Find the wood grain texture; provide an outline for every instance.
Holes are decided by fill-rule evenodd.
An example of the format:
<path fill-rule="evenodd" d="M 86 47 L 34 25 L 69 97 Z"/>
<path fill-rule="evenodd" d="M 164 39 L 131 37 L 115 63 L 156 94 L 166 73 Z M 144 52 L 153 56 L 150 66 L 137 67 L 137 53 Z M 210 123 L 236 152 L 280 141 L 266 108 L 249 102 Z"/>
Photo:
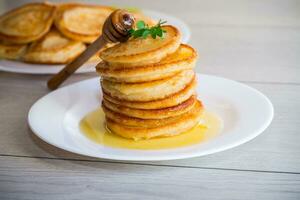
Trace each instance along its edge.
<path fill-rule="evenodd" d="M 106 163 L 80 162 L 75 162 L 27 158 L 0 158 L 0 199 L 31 199 L 67 199 L 174 199 L 244 199 L 281 199 L 297 199 L 300 195 L 300 174 L 280 174 L 249 172 L 228 171 L 204 169 L 191 169 L 172 167 L 140 166 L 141 165 L 125 165 Z"/>
<path fill-rule="evenodd" d="M 50 76 L 17 74 L 0 72 L 0 199 L 139 199 L 281 199 L 300 199 L 300 150 L 299 146 L 300 138 L 299 130 L 300 126 L 300 55 L 300 2 L 296 0 L 265 0 L 195 1 L 191 0 L 179 1 L 166 0 L 162 1 L 146 1 L 138 0 L 126 1 L 110 0 L 107 4 L 151 9 L 171 14 L 187 22 L 192 32 L 191 43 L 199 52 L 199 60 L 196 68 L 197 72 L 217 75 L 241 81 L 265 93 L 274 104 L 275 116 L 273 123 L 264 133 L 255 139 L 239 147 L 219 153 L 199 158 L 160 162 L 141 162 L 135 163 L 115 162 L 76 155 L 59 149 L 47 144 L 34 136 L 27 125 L 27 113 L 32 104 L 38 99 L 49 92 L 45 84 Z M 72 76 L 64 85 L 96 76 L 95 72 L 88 74 Z M 29 0 L 13 1 L 17 4 L 23 3 Z"/>
<path fill-rule="evenodd" d="M 192 42 L 198 50 L 199 58 L 196 71 L 204 73 L 208 73 L 242 81 L 247 81 L 285 83 L 300 83 L 300 67 L 299 69 L 300 58 L 299 54 L 300 50 L 300 34 L 298 29 L 262 28 L 240 27 L 198 27 L 193 29 L 193 36 Z"/>
<path fill-rule="evenodd" d="M 300 119 L 298 116 L 300 112 L 300 85 L 264 84 L 256 84 L 250 83 L 249 85 L 256 88 L 264 93 L 270 98 L 274 105 L 275 113 L 275 118 L 272 124 L 262 135 L 246 144 L 231 150 L 199 158 L 175 161 L 161 162 L 155 162 L 155 164 L 164 165 L 223 168 L 253 170 L 292 172 L 300 172 L 300 150 L 299 146 L 300 136 L 299 132 L 300 124 Z M 0 99 L 0 109 L 3 114 L 3 122 L 0 126 L 0 130 L 3 130 L 0 136 L 0 154 L 7 155 L 39 156 L 46 157 L 53 157 L 90 160 L 91 158 L 83 157 L 68 153 L 46 144 L 34 136 L 28 127 L 26 117 L 28 111 L 33 103 L 40 97 L 48 92 L 45 86 L 46 77 L 40 77 L 28 75 L 17 75 L 4 73 L 0 78 L 0 91 L 5 91 L 5 96 Z M 69 83 L 77 80 L 77 77 L 72 77 Z M 87 75 L 83 77 L 89 77 L 92 75 Z"/>

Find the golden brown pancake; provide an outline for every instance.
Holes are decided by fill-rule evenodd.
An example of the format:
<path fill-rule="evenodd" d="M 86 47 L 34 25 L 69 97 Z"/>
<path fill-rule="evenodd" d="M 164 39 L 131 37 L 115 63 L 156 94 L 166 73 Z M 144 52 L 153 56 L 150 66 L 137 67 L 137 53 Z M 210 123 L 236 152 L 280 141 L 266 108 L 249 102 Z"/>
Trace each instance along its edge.
<path fill-rule="evenodd" d="M 21 44 L 4 44 L 0 42 L 0 58 L 2 58 L 16 60 L 20 59 L 21 57 L 24 53 L 26 49 L 27 45 Z"/>
<path fill-rule="evenodd" d="M 106 62 L 101 62 L 97 65 L 96 69 L 99 74 L 105 79 L 117 82 L 143 82 L 156 80 L 165 78 L 170 77 L 183 70 L 190 69 L 194 68 L 197 56 L 196 51 L 191 47 L 182 43 L 178 49 L 177 49 L 175 53 L 169 55 L 161 60 L 160 62 L 148 65 L 143 66 L 131 67 L 127 68 L 123 66 L 111 66 Z"/>
<path fill-rule="evenodd" d="M 183 89 L 194 79 L 195 75 L 192 70 L 185 70 L 180 72 L 174 76 L 165 79 L 148 82 L 138 83 L 119 83 L 106 80 L 105 79 L 101 81 L 102 89 L 103 91 L 113 97 L 124 100 L 129 101 L 150 101 L 154 100 L 163 99 L 169 96 L 178 92 Z"/>
<path fill-rule="evenodd" d="M 132 83 L 138 83 L 154 81 L 158 80 L 163 79 L 169 78 L 176 75 L 180 70 L 176 71 L 172 71 L 164 73 L 154 73 L 150 75 L 141 76 L 125 77 L 114 77 L 102 76 L 102 80 L 103 79 L 114 82 Z M 184 66 L 181 67 L 184 68 Z M 190 68 L 185 68 L 188 69 Z M 103 63 L 102 61 L 101 63 Z M 109 69 L 109 66 L 108 67 Z"/>
<path fill-rule="evenodd" d="M 115 104 L 128 107 L 130 108 L 145 109 L 157 109 L 175 106 L 183 102 L 195 94 L 196 79 L 194 78 L 192 82 L 187 85 L 184 89 L 174 94 L 163 99 L 151 101 L 142 102 L 134 101 L 127 101 L 115 98 L 106 93 L 103 93 L 103 98 Z"/>
<path fill-rule="evenodd" d="M 118 105 L 103 99 L 102 104 L 102 106 L 107 108 L 113 111 L 127 116 L 139 118 L 144 119 L 160 119 L 177 116 L 182 114 L 190 110 L 193 106 L 197 100 L 195 95 L 192 95 L 190 98 L 180 104 L 176 105 L 176 106 L 159 109 L 139 109 L 131 108 L 124 106 Z"/>
<path fill-rule="evenodd" d="M 55 24 L 58 29 L 66 36 L 74 40 L 76 40 L 89 43 L 93 42 L 96 38 L 100 36 L 102 32 L 102 27 L 106 19 L 111 13 L 114 9 L 110 7 L 94 5 L 90 5 L 78 4 L 73 3 L 71 4 L 62 4 L 58 6 L 57 14 L 55 20 Z"/>
<path fill-rule="evenodd" d="M 6 13 L 0 17 L 0 40 L 16 44 L 23 44 L 31 42 L 36 40 L 44 36 L 49 30 L 52 24 L 54 18 L 55 12 L 56 7 L 54 5 L 47 3 L 31 3 L 20 7 Z"/>
<path fill-rule="evenodd" d="M 136 19 L 136 22 L 140 21 L 144 21 L 148 26 L 153 26 L 158 22 L 145 15 L 144 14 L 143 12 L 139 11 L 130 11 L 129 9 L 129 12 L 133 14 L 135 19 Z"/>
<path fill-rule="evenodd" d="M 170 26 L 161 26 L 166 31 L 164 39 L 158 37 L 158 38 L 154 39 L 150 36 L 144 39 L 144 38 L 129 39 L 127 42 L 121 43 L 114 46 L 103 51 L 100 56 L 104 61 L 108 62 L 110 66 L 139 66 L 151 64 L 159 62 L 163 58 L 170 54 L 174 53 L 178 48 L 180 44 L 180 33 L 176 27 Z"/>
<path fill-rule="evenodd" d="M 148 128 L 152 128 L 161 126 L 177 122 L 188 115 L 198 110 L 194 110 L 195 104 L 193 108 L 193 109 L 190 110 L 180 115 L 173 117 L 166 118 L 162 119 L 143 119 L 132 117 L 126 116 L 126 115 L 115 112 L 104 106 L 102 108 L 107 118 L 119 124 L 127 126 L 141 127 Z M 201 112 L 204 110 L 202 105 L 200 101 L 201 107 Z"/>
<path fill-rule="evenodd" d="M 187 131 L 197 125 L 200 121 L 203 108 L 201 103 L 197 100 L 192 109 L 187 113 L 176 117 L 176 120 L 172 119 L 168 119 L 170 123 L 159 122 L 158 124 L 162 126 L 152 127 L 145 127 L 139 126 L 140 123 L 134 119 L 125 118 L 121 118 L 118 122 L 114 121 L 117 117 L 114 118 L 114 120 L 110 119 L 109 116 L 106 119 L 106 123 L 108 128 L 114 133 L 123 137 L 137 140 L 144 139 L 148 139 L 156 137 L 161 137 L 172 136 L 177 135 L 186 131 Z M 136 124 L 138 126 L 130 126 L 121 124 L 126 121 L 132 125 Z M 140 121 L 142 125 L 143 122 L 151 124 L 155 123 L 154 121 L 148 122 L 144 121 Z"/>
<path fill-rule="evenodd" d="M 71 61 L 87 48 L 84 43 L 77 41 L 71 40 L 65 37 L 57 31 L 58 30 L 53 29 L 42 38 L 39 40 L 31 44 L 27 51 L 23 57 L 23 61 L 34 63 L 45 63 L 49 64 L 62 63 L 67 63 Z"/>

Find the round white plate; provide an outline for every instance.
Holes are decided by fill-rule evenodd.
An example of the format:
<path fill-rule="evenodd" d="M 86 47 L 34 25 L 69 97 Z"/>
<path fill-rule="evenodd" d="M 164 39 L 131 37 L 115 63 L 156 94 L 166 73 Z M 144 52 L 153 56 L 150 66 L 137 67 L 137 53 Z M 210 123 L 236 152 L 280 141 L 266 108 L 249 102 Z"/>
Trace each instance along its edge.
<path fill-rule="evenodd" d="M 80 120 L 88 113 L 98 108 L 102 97 L 99 81 L 99 77 L 70 85 L 50 93 L 39 100 L 33 105 L 28 114 L 28 122 L 33 132 L 39 137 L 50 144 L 68 151 L 83 155 L 107 159 L 145 161 L 180 159 L 206 155 L 232 148 L 248 141 L 252 139 L 264 131 L 271 122 L 273 115 L 273 107 L 270 101 L 261 93 L 256 90 L 245 85 L 231 80 L 208 75 L 198 75 L 199 84 L 197 90 L 199 97 L 203 102 L 207 109 L 218 114 L 223 120 L 224 126 L 220 135 L 208 141 L 187 147 L 164 150 L 136 150 L 122 149 L 109 147 L 94 143 L 87 138 L 80 132 L 79 125 Z"/>
<path fill-rule="evenodd" d="M 20 73 L 29 74 L 55 74 L 59 72 L 65 65 L 60 65 L 38 64 L 33 64 L 10 60 L 0 60 L 0 70 L 10 72 Z M 98 64 L 95 62 L 91 62 L 85 64 L 79 68 L 76 72 L 76 73 L 80 73 L 95 72 L 95 66 Z"/>
<path fill-rule="evenodd" d="M 61 70 L 64 66 L 65 65 L 57 65 L 37 64 L 33 64 L 25 63 L 17 61 L 5 60 L 0 60 L 0 70 L 10 72 L 20 73 L 31 74 L 55 74 Z M 188 27 L 184 22 L 177 18 L 166 14 L 154 11 L 148 10 L 144 10 L 145 15 L 149 16 L 155 20 L 160 20 L 158 19 L 166 20 L 168 23 L 173 25 L 177 27 L 182 33 L 182 42 L 186 44 L 189 40 L 191 34 L 189 29 Z M 97 63 L 87 63 L 77 70 L 76 73 L 80 73 L 95 72 L 95 67 Z"/>

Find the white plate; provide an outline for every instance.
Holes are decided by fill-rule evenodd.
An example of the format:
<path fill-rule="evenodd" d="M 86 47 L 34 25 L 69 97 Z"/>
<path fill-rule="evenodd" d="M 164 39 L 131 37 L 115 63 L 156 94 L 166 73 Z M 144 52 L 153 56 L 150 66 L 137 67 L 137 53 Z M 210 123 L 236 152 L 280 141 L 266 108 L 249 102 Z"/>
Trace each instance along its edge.
<path fill-rule="evenodd" d="M 0 60 L 0 70 L 10 72 L 20 73 L 33 74 L 55 74 L 61 70 L 64 66 L 65 65 L 58 65 L 36 64 L 30 64 L 16 61 L 4 60 Z M 148 10 L 144 10 L 143 12 L 148 16 L 156 20 L 162 19 L 175 26 L 182 32 L 182 42 L 186 44 L 189 40 L 190 36 L 190 31 L 188 27 L 184 22 L 177 18 L 166 14 L 154 11 Z M 95 67 L 97 63 L 88 63 L 84 65 L 75 73 L 80 73 L 95 72 Z"/>
<path fill-rule="evenodd" d="M 83 155 L 107 159 L 126 160 L 144 161 L 148 160 L 166 160 L 187 158 L 206 155 L 232 148 L 248 141 L 252 139 L 264 131 L 270 123 L 273 117 L 273 107 L 270 101 L 261 93 L 256 90 L 245 85 L 231 80 L 208 75 L 198 75 L 199 84 L 197 90 L 199 97 L 204 103 L 207 109 L 216 113 L 223 119 L 224 127 L 221 134 L 211 140 L 188 147 L 164 150 L 134 150 L 113 148 L 94 143 L 87 138 L 80 132 L 79 125 L 80 120 L 88 113 L 99 107 L 102 96 L 99 84 L 99 78 L 91 79 L 73 84 L 50 93 L 39 100 L 33 105 L 29 112 L 28 119 L 29 124 L 34 133 L 39 137 L 50 144 L 68 151 Z"/>
<path fill-rule="evenodd" d="M 25 63 L 17 61 L 7 60 L 0 60 L 0 70 L 10 72 L 20 73 L 29 74 L 55 74 L 59 72 L 65 65 L 59 65 L 39 64 L 35 64 Z M 95 62 L 92 62 L 85 64 L 79 68 L 76 72 L 76 73 L 80 73 L 95 72 L 95 66 L 98 64 Z"/>

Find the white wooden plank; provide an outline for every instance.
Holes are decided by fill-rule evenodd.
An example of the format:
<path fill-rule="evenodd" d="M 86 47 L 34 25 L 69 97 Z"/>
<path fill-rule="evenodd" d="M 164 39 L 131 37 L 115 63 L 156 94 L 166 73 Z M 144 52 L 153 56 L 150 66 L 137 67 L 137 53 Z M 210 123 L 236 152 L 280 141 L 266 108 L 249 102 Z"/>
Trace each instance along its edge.
<path fill-rule="evenodd" d="M 172 9 L 168 8 L 168 6 L 159 6 L 160 1 L 155 5 L 146 5 L 158 9 L 158 8 L 165 12 L 171 13 L 184 19 L 192 25 L 198 24 L 205 25 L 222 25 L 259 26 L 269 26 L 292 27 L 299 27 L 300 23 L 297 19 L 299 16 L 299 12 L 300 5 L 298 1 L 294 0 L 290 1 L 270 0 L 255 1 L 239 0 L 222 1 L 216 0 L 211 1 L 179 1 L 174 5 L 170 2 L 165 4 L 172 5 Z"/>
<path fill-rule="evenodd" d="M 187 22 L 192 26 L 197 25 L 220 25 L 225 26 L 229 25 L 248 26 L 265 26 L 288 27 L 300 27 L 299 17 L 300 3 L 296 0 L 289 0 L 285 1 L 275 0 L 257 0 L 253 1 L 243 0 L 235 0 L 223 1 L 217 0 L 207 1 L 199 0 L 195 1 L 191 0 L 185 1 L 178 1 L 174 4 L 172 0 L 162 1 L 130 1 L 122 2 L 115 0 L 109 2 L 109 4 L 135 6 L 143 8 L 147 8 L 157 10 L 174 15 L 181 18 Z"/>
<path fill-rule="evenodd" d="M 183 19 L 192 25 L 196 24 L 207 25 L 228 25 L 251 26 L 278 26 L 283 28 L 286 27 L 300 27 L 299 17 L 300 3 L 296 0 L 255 0 L 251 1 L 247 0 L 212 0 L 208 1 L 202 0 L 194 0 L 176 1 L 176 3 L 172 0 L 157 1 L 135 0 L 126 1 L 112 0 L 108 1 L 86 0 L 83 2 L 92 3 L 97 3 L 118 6 L 133 7 L 156 10 L 174 15 Z M 6 7 L 8 8 L 30 2 L 30 0 L 24 0 L 12 1 L 6 0 Z M 53 2 L 71 1 L 73 0 L 50 0 Z"/>
<path fill-rule="evenodd" d="M 300 112 L 300 103 L 299 99 L 300 91 L 300 85 L 249 84 L 265 93 L 273 101 L 275 108 L 275 118 L 270 128 L 264 133 L 256 139 L 246 144 L 231 150 L 216 154 L 204 157 L 178 161 L 162 162 L 154 163 L 161 165 L 191 166 L 202 167 L 243 169 L 252 170 L 262 170 L 294 172 L 300 172 L 300 150 L 299 146 L 300 136 L 299 132 L 300 122 L 298 116 Z M 26 116 L 31 105 L 40 97 L 47 93 L 44 83 L 45 77 L 10 75 L 6 74 L 0 80 L 0 99 L 1 121 L 0 128 L 1 132 L 0 137 L 0 154 L 11 155 L 38 156 L 68 158 L 89 159 L 89 158 L 77 156 L 58 149 L 49 145 L 34 137 L 27 125 Z M 70 82 L 82 77 L 72 77 Z"/>
<path fill-rule="evenodd" d="M 172 167 L 162 167 L 104 163 L 80 162 L 58 161 L 54 160 L 0 157 L 0 199 L 12 200 L 21 199 L 98 199 L 205 199 L 265 199 L 263 200 L 272 199 L 298 199 L 300 196 L 300 174 L 265 173 L 200 169 L 192 169 Z"/>
<path fill-rule="evenodd" d="M 198 26 L 193 28 L 191 44 L 198 50 L 199 58 L 196 69 L 199 72 L 217 75 L 237 80 L 246 81 L 270 82 L 285 83 L 300 83 L 300 70 L 299 66 L 300 60 L 299 54 L 300 50 L 300 29 L 288 29 L 231 27 L 204 27 Z"/>

